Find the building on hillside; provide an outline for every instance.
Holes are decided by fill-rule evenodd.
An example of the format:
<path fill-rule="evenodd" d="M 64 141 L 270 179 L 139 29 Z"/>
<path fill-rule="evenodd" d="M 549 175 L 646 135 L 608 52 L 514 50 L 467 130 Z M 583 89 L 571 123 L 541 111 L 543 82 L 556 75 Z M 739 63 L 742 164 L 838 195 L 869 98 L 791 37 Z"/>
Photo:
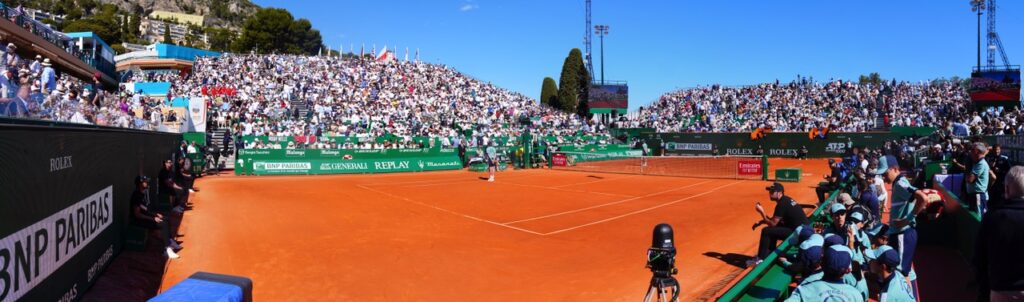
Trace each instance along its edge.
<path fill-rule="evenodd" d="M 64 15 L 59 15 L 53 14 L 45 11 L 27 8 L 25 10 L 27 16 L 37 21 L 42 22 L 47 19 L 51 19 L 59 23 L 64 22 Z"/>
<path fill-rule="evenodd" d="M 171 38 L 175 44 L 184 44 L 186 37 L 189 33 L 189 25 L 178 24 L 152 19 L 143 19 L 140 23 L 140 30 L 143 39 L 151 43 L 167 43 L 167 41 L 163 41 L 165 28 L 165 24 L 169 25 L 170 33 Z M 198 41 L 202 41 L 204 44 L 208 44 L 207 36 L 201 32 L 192 32 Z"/>
<path fill-rule="evenodd" d="M 135 44 L 124 42 L 122 45 L 126 51 L 126 52 L 143 51 L 147 49 L 148 45 L 136 44 Z"/>
<path fill-rule="evenodd" d="M 204 24 L 204 16 L 198 15 L 179 13 L 164 11 L 154 11 L 148 15 L 150 19 L 169 20 L 174 20 L 181 24 L 189 24 L 202 27 Z"/>

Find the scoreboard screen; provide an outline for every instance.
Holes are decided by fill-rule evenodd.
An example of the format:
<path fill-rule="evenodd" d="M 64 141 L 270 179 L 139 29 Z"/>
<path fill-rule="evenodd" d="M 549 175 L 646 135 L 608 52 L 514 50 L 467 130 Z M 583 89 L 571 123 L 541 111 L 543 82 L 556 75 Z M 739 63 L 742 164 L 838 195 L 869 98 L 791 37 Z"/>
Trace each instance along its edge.
<path fill-rule="evenodd" d="M 624 110 L 628 108 L 628 85 L 591 85 L 589 92 L 589 107 L 592 109 L 617 109 Z"/>
<path fill-rule="evenodd" d="M 971 100 L 981 105 L 988 103 L 1019 102 L 1021 93 L 1021 78 L 1019 69 L 1001 70 L 973 72 L 968 90 Z"/>

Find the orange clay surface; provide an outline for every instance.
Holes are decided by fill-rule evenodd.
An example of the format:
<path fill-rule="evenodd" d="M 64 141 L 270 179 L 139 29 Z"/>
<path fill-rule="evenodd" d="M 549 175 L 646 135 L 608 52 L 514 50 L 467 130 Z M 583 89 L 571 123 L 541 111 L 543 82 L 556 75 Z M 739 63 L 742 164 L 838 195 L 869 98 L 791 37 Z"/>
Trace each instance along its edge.
<path fill-rule="evenodd" d="M 636 301 L 644 297 L 651 274 L 644 266 L 653 226 L 664 221 L 674 226 L 682 301 L 707 299 L 741 272 L 742 262 L 755 252 L 759 232 L 750 229 L 758 219 L 753 203 L 760 200 L 770 214 L 774 206 L 764 189 L 768 182 L 590 173 L 538 169 L 500 172 L 492 184 L 480 178 L 487 174 L 458 171 L 401 174 L 253 177 L 209 176 L 197 182 L 202 191 L 193 195 L 195 209 L 185 214 L 180 233 L 185 234 L 181 259 L 170 261 L 161 286 L 162 292 L 197 271 L 247 276 L 254 280 L 254 298 L 258 301 L 354 301 L 358 300 L 441 301 L 563 301 L 567 300 Z M 794 167 L 803 168 L 803 183 L 786 183 L 787 194 L 806 205 L 816 204 L 813 188 L 828 168 L 823 160 L 772 160 L 771 168 Z"/>

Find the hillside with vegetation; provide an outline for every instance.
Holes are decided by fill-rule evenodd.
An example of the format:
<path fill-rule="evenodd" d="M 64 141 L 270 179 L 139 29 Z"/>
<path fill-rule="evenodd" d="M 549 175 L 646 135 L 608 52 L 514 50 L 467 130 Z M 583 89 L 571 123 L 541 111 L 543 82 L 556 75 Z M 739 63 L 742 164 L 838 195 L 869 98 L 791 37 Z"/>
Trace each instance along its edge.
<path fill-rule="evenodd" d="M 120 43 L 149 44 L 142 38 L 141 21 L 155 11 L 162 11 L 200 15 L 204 16 L 204 26 L 188 25 L 188 34 L 178 43 L 187 46 L 218 51 L 241 52 L 314 54 L 319 50 L 323 41 L 318 30 L 314 29 L 310 21 L 303 18 L 297 19 L 285 9 L 259 7 L 248 0 L 0 0 L 9 7 L 23 7 L 39 10 L 63 17 L 62 21 L 47 19 L 42 21 L 63 32 L 91 31 L 98 35 L 119 53 L 126 52 Z M 202 34 L 208 37 L 206 43 L 199 38 Z M 175 24 L 177 20 L 164 20 Z M 286 39 L 278 39 L 273 37 L 289 37 Z"/>

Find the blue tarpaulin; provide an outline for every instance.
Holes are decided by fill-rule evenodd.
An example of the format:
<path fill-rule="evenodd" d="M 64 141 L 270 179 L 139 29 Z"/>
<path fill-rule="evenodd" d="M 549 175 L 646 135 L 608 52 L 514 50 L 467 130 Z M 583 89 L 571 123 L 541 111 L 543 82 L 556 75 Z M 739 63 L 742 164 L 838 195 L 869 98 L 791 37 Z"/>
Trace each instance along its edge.
<path fill-rule="evenodd" d="M 167 82 L 141 82 L 137 83 L 134 83 L 134 90 L 137 92 L 142 90 L 142 94 L 152 96 L 158 96 L 167 95 L 170 89 L 171 83 Z"/>
<path fill-rule="evenodd" d="M 235 285 L 189 278 L 184 280 L 157 296 L 149 300 L 149 302 L 169 302 L 186 301 L 209 302 L 239 302 L 243 301 L 243 293 L 241 288 Z"/>
<path fill-rule="evenodd" d="M 184 97 L 176 97 L 172 99 L 171 106 L 174 107 L 182 107 L 187 108 L 189 105 L 189 99 Z"/>

